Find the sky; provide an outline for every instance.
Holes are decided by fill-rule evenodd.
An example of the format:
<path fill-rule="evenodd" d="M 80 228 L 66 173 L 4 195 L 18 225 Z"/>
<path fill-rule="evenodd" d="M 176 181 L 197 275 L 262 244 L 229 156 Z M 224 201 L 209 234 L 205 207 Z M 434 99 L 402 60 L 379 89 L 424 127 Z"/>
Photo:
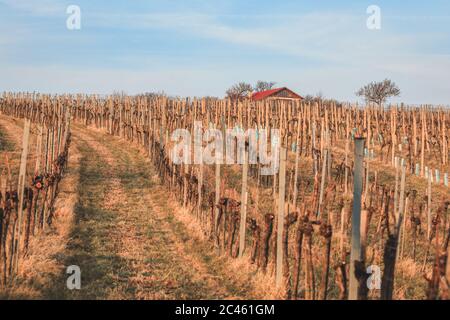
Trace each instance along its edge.
<path fill-rule="evenodd" d="M 160 92 L 180 96 L 223 96 L 227 88 L 240 80 L 254 84 L 257 80 L 276 81 L 278 86 L 286 86 L 302 95 L 322 93 L 324 97 L 347 101 L 359 101 L 354 92 L 366 83 L 389 78 L 396 82 L 402 91 L 401 96 L 391 101 L 415 104 L 450 104 L 450 0 L 417 1 L 383 0 L 317 0 L 114 0 L 0 0 L 0 91 L 35 91 L 47 93 L 90 93 L 105 94 L 121 91 L 131 94 L 146 92 Z M 81 30 L 69 30 L 66 23 L 70 15 L 66 12 L 69 5 L 77 5 L 81 11 Z M 370 5 L 377 5 L 381 10 L 379 30 L 371 30 L 366 26 L 371 14 L 366 11 Z"/>

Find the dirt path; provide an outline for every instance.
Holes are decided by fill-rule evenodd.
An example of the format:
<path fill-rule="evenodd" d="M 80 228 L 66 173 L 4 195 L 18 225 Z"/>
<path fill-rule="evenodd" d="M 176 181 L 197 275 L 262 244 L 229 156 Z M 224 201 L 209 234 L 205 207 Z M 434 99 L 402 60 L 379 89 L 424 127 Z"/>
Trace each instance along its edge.
<path fill-rule="evenodd" d="M 253 285 L 256 281 L 250 272 L 235 272 L 240 267 L 228 258 L 215 256 L 211 246 L 193 231 L 186 216 L 181 213 L 173 198 L 168 195 L 168 191 L 160 185 L 153 169 L 146 157 L 128 143 L 116 138 L 80 127 L 75 125 L 73 133 L 80 155 L 80 173 L 78 185 L 78 201 L 74 211 L 74 222 L 66 248 L 59 257 L 62 266 L 77 265 L 81 270 L 81 290 L 68 290 L 66 286 L 67 275 L 63 272 L 52 280 L 52 284 L 42 289 L 42 298 L 57 299 L 192 299 L 263 298 L 262 293 L 257 293 Z M 179 217 L 184 217 L 185 221 L 181 221 Z"/>

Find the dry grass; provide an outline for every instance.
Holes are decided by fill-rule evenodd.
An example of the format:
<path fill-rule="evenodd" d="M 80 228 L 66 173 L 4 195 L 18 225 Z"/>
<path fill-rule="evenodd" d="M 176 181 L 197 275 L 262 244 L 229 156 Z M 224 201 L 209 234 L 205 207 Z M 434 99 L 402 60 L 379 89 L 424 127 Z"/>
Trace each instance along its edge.
<path fill-rule="evenodd" d="M 61 185 L 61 192 L 56 204 L 56 218 L 52 228 L 32 239 L 29 253 L 23 261 L 18 281 L 9 291 L 2 294 L 6 297 L 34 299 L 45 298 L 86 299 L 283 299 L 283 293 L 275 289 L 273 273 L 263 274 L 249 263 L 248 250 L 241 260 L 218 254 L 189 208 L 183 208 L 171 192 L 160 183 L 148 159 L 138 146 L 130 147 L 130 143 L 95 130 L 91 130 L 81 126 L 74 126 L 75 138 L 70 152 L 69 171 Z M 397 263 L 395 295 L 396 299 L 423 298 L 426 283 L 420 273 L 420 263 L 406 258 Z M 82 291 L 71 291 L 65 288 L 65 267 L 71 264 L 79 265 L 82 270 Z M 0 118 L 0 126 L 6 134 L 4 140 L 14 139 L 15 144 L 20 143 L 21 131 L 20 123 Z M 393 181 L 393 169 L 379 163 L 373 163 L 371 167 L 380 171 L 379 180 Z M 270 213 L 274 204 L 270 191 L 266 194 L 260 193 L 260 209 Z M 408 176 L 408 187 L 424 192 L 426 186 L 422 178 Z M 301 161 L 300 179 L 310 179 L 311 160 Z M 223 170 L 232 181 L 240 181 L 240 171 L 234 168 Z M 438 198 L 449 194 L 440 186 L 436 186 Z M 319 265 L 321 261 L 321 253 L 314 256 L 314 264 Z"/>
<path fill-rule="evenodd" d="M 277 297 L 269 285 L 273 281 L 260 274 L 244 260 L 234 260 L 224 256 L 217 256 L 207 239 L 203 237 L 198 225 L 188 213 L 178 205 L 173 197 L 167 197 L 168 191 L 155 180 L 155 174 L 148 160 L 137 149 L 125 148 L 126 143 L 116 138 L 105 136 L 76 127 L 74 131 L 79 147 L 76 160 L 72 151 L 69 166 L 78 166 L 79 180 L 75 179 L 73 168 L 65 181 L 62 196 L 58 201 L 57 218 L 52 229 L 34 240 L 29 255 L 23 264 L 20 280 L 9 293 L 9 298 L 88 299 L 256 299 Z M 82 271 L 82 291 L 70 291 L 65 288 L 65 265 L 79 265 Z M 67 190 L 69 186 L 79 188 Z"/>
<path fill-rule="evenodd" d="M 60 189 L 58 197 L 55 204 L 55 218 L 52 226 L 43 232 L 30 239 L 29 249 L 27 254 L 20 263 L 19 273 L 13 286 L 0 294 L 6 298 L 17 299 L 37 299 L 42 298 L 43 294 L 49 287 L 53 285 L 52 280 L 60 274 L 65 268 L 61 261 L 60 256 L 64 255 L 72 226 L 74 218 L 74 208 L 78 198 L 77 188 L 79 180 L 79 168 L 80 154 L 75 143 L 71 148 L 69 163 L 69 169 L 60 184 Z M 0 119 L 0 125 L 8 137 L 21 137 L 22 133 L 22 129 L 20 123 L 7 121 Z M 20 143 L 20 139 L 15 139 L 14 144 Z"/>

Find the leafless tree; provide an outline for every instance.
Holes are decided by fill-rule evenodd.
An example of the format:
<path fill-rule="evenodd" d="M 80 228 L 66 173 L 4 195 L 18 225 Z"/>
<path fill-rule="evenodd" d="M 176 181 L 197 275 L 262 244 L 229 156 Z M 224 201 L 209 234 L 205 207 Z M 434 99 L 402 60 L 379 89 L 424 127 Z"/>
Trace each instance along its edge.
<path fill-rule="evenodd" d="M 309 94 L 304 96 L 303 99 L 304 102 L 317 103 L 318 103 L 324 100 L 324 96 L 322 92 L 320 91 L 314 95 Z"/>
<path fill-rule="evenodd" d="M 243 82 L 241 82 L 229 88 L 226 92 L 227 97 L 233 100 L 234 101 L 242 100 L 249 96 L 249 95 L 253 90 L 252 86 L 250 84 Z"/>
<path fill-rule="evenodd" d="M 380 82 L 373 82 L 365 86 L 356 92 L 356 96 L 360 96 L 365 98 L 366 102 L 370 103 L 371 102 L 378 104 L 380 106 L 387 101 L 387 99 L 391 97 L 395 97 L 399 96 L 401 92 L 397 85 L 389 79 L 385 79 L 384 81 Z"/>
<path fill-rule="evenodd" d="M 276 82 L 271 82 L 261 81 L 261 80 L 257 82 L 255 88 L 253 89 L 257 92 L 260 92 L 270 90 L 276 85 Z"/>
<path fill-rule="evenodd" d="M 309 94 L 304 96 L 303 97 L 303 101 L 306 102 L 314 102 L 315 97 L 313 95 Z"/>

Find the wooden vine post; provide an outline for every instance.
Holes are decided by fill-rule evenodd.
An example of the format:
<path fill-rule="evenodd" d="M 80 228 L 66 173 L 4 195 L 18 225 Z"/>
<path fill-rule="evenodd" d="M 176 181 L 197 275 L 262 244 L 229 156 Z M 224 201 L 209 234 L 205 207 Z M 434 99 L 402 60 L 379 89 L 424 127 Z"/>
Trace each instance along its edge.
<path fill-rule="evenodd" d="M 402 174 L 400 190 L 400 202 L 398 210 L 395 214 L 396 221 L 393 235 L 389 235 L 388 239 L 385 245 L 384 260 L 385 267 L 384 272 L 382 277 L 381 290 L 381 294 L 380 298 L 383 300 L 392 300 L 394 288 L 395 267 L 398 257 L 399 241 L 402 224 L 403 215 L 404 207 L 405 182 L 406 168 L 402 163 Z"/>
<path fill-rule="evenodd" d="M 276 273 L 276 287 L 279 288 L 282 286 L 283 280 L 283 239 L 282 240 L 284 226 L 285 210 L 285 193 L 286 171 L 286 164 L 287 152 L 286 148 L 282 147 L 280 149 L 280 155 L 279 178 L 279 190 L 278 209 L 277 226 L 278 224 L 277 233 L 277 240 Z"/>
<path fill-rule="evenodd" d="M 297 135 L 295 153 L 295 159 L 294 178 L 294 182 L 293 197 L 292 201 L 294 210 L 296 210 L 297 206 L 298 186 L 298 179 L 299 161 L 302 145 L 300 141 L 301 134 L 300 133 L 302 121 L 300 121 L 300 117 L 298 117 L 297 130 Z"/>
<path fill-rule="evenodd" d="M 354 184 L 352 216 L 352 227 L 351 248 L 349 284 L 349 291 L 348 300 L 358 300 L 358 295 L 359 282 L 355 273 L 355 264 L 361 261 L 362 256 L 361 249 L 361 201 L 363 178 L 363 165 L 365 138 L 355 138 L 355 151 L 354 158 L 355 156 L 354 173 Z"/>
<path fill-rule="evenodd" d="M 43 133 L 43 125 L 38 124 L 38 137 L 36 149 L 37 156 L 35 166 L 35 173 L 36 175 L 40 173 L 41 169 L 41 153 L 42 149 Z"/>
<path fill-rule="evenodd" d="M 202 219 L 202 196 L 203 178 L 203 160 L 201 160 L 201 163 L 199 164 L 198 173 L 199 171 L 198 188 L 198 194 L 197 213 L 197 217 L 200 219 Z"/>
<path fill-rule="evenodd" d="M 30 132 L 30 120 L 26 119 L 25 121 L 23 137 L 22 148 L 21 160 L 20 164 L 18 186 L 18 220 L 16 233 L 17 237 L 14 244 L 14 261 L 13 274 L 18 273 L 18 263 L 20 251 L 20 243 L 22 231 L 23 215 L 24 192 L 26 175 L 26 169 L 28 153 L 29 138 Z"/>
<path fill-rule="evenodd" d="M 59 181 L 67 164 L 71 109 L 74 117 L 72 121 L 100 129 L 146 148 L 161 177 L 180 202 L 193 213 L 197 210 L 197 217 L 204 232 L 209 235 L 220 253 L 229 253 L 232 258 L 249 256 L 261 271 L 267 272 L 268 260 L 279 290 L 286 288 L 287 298 L 324 299 L 339 292 L 339 299 L 367 299 L 367 264 L 383 265 L 380 299 L 394 299 L 395 264 L 403 257 L 415 261 L 426 251 L 423 270 L 435 259 L 433 274 L 443 276 L 445 268 L 444 257 L 434 256 L 434 245 L 447 251 L 449 240 L 447 211 L 440 211 L 437 201 L 446 200 L 448 177 L 449 111 L 443 108 L 394 106 L 389 108 L 369 106 L 363 110 L 356 105 L 336 105 L 323 102 L 309 103 L 270 100 L 259 102 L 206 99 L 191 101 L 171 98 L 114 96 L 103 98 L 95 96 L 43 96 L 27 94 L 4 94 L 0 100 L 0 113 L 14 117 L 27 118 L 36 125 L 37 137 L 32 146 L 28 145 L 28 157 L 33 151 L 33 166 L 23 160 L 12 178 L 8 159 L 0 181 L 1 200 L 0 224 L 0 272 L 9 278 L 19 271 L 30 235 L 51 225 Z M 227 150 L 217 150 L 215 165 L 202 165 L 202 161 L 180 167 L 176 166 L 169 151 L 169 134 L 175 128 L 192 129 L 196 120 L 202 120 L 202 126 L 222 130 L 235 126 L 242 129 L 280 128 L 283 150 L 277 160 L 278 172 L 272 176 L 260 177 L 261 162 L 253 165 L 254 155 L 245 150 L 240 184 L 236 185 L 234 168 L 221 167 Z M 419 190 L 405 190 L 408 174 L 414 174 L 424 179 Z M 301 179 L 302 158 L 314 175 Z M 351 154 L 355 138 L 365 133 L 365 140 L 356 138 L 355 157 Z M 354 190 L 353 212 L 350 203 L 352 183 Z M 334 278 L 336 286 L 329 290 L 328 281 Z M 377 169 L 387 171 L 380 178 L 378 183 Z M 447 281 L 450 282 L 450 261 L 447 265 Z M 26 178 L 26 169 L 33 176 L 33 180 Z M 298 219 L 296 231 L 289 229 Z M 329 273 L 331 261 L 336 272 Z M 315 235 L 318 228 L 323 241 Z M 350 266 L 347 253 L 351 249 Z M 295 265 L 288 267 L 294 257 Z M 445 282 L 439 289 L 445 290 Z M 404 297 L 412 297 L 408 291 Z M 436 277 L 432 285 L 436 288 Z"/>
<path fill-rule="evenodd" d="M 432 176 L 429 172 L 428 176 L 427 199 L 427 239 L 430 239 L 432 227 L 432 223 L 431 206 L 431 182 Z"/>
<path fill-rule="evenodd" d="M 421 110 L 422 127 L 421 138 L 421 167 L 420 174 L 423 178 L 424 174 L 424 162 L 425 144 L 425 133 L 426 125 L 425 114 L 424 110 Z"/>
<path fill-rule="evenodd" d="M 396 214 L 396 225 L 397 247 L 397 260 L 400 256 L 400 250 L 399 250 L 401 235 L 407 231 L 403 230 L 402 229 L 402 223 L 403 219 L 405 219 L 404 215 L 405 207 L 405 194 L 406 172 L 406 168 L 404 164 L 402 162 L 401 167 L 401 176 L 400 191 L 399 206 L 398 210 Z"/>
<path fill-rule="evenodd" d="M 320 187 L 319 200 L 317 210 L 317 217 L 320 218 L 321 212 L 321 208 L 323 200 L 325 183 L 326 171 L 327 162 L 328 158 L 328 149 L 325 149 L 323 153 L 323 160 L 322 167 L 321 180 Z"/>
<path fill-rule="evenodd" d="M 216 242 L 217 249 L 220 251 L 219 237 L 218 232 L 219 234 L 219 217 L 220 211 L 219 213 L 220 191 L 220 175 L 221 177 L 220 168 L 220 162 L 216 156 L 215 163 L 216 161 L 215 168 L 215 211 L 214 222 L 215 226 L 214 226 Z M 222 150 L 215 150 L 216 154 L 218 152 L 222 155 Z M 216 139 L 218 138 L 217 136 Z"/>
<path fill-rule="evenodd" d="M 242 178 L 241 204 L 241 217 L 240 221 L 239 242 L 239 257 L 241 258 L 243 255 L 245 247 L 246 224 L 247 208 L 247 188 L 248 166 L 248 149 L 244 146 L 244 160 Z"/>

